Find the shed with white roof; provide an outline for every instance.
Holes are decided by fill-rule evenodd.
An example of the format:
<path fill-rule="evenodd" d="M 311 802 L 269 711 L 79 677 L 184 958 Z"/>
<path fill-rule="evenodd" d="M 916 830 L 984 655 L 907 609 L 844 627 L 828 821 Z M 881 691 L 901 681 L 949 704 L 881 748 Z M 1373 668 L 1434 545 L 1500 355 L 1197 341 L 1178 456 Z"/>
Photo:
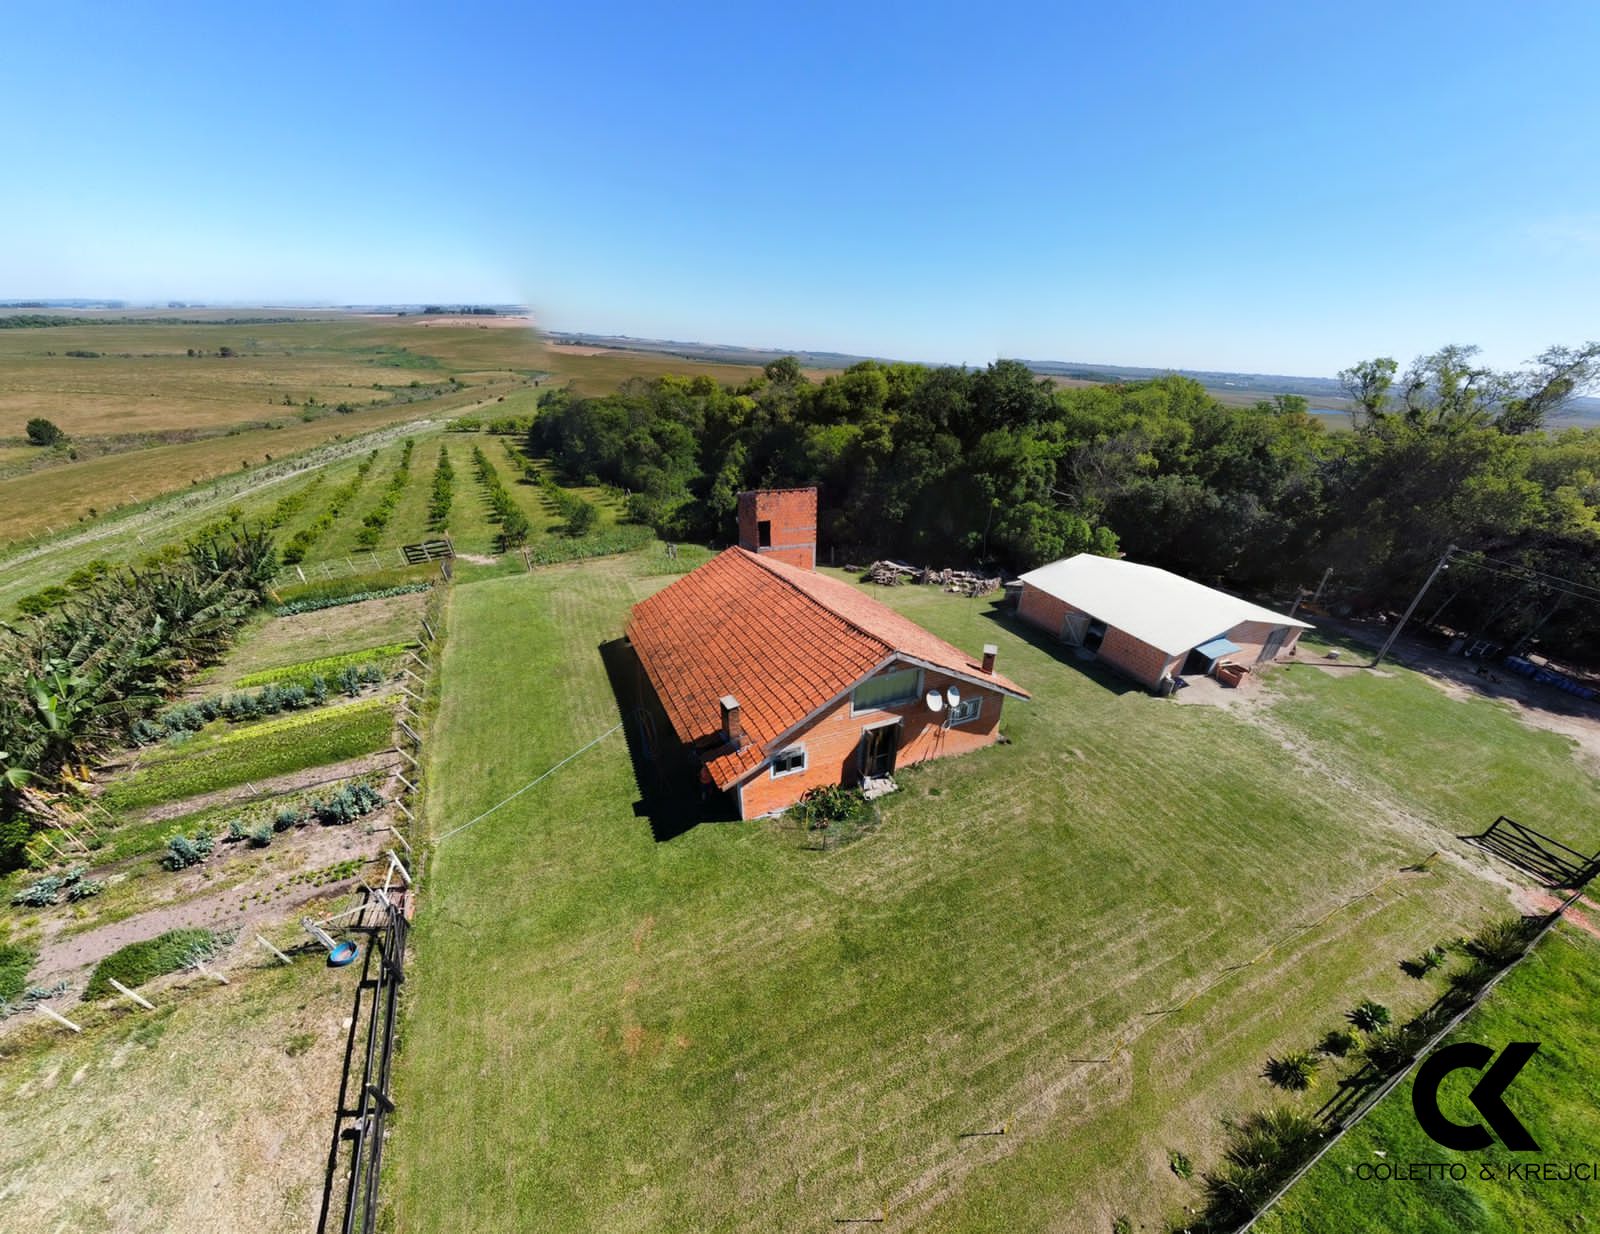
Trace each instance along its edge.
<path fill-rule="evenodd" d="M 1246 668 L 1271 661 L 1291 651 L 1306 623 L 1159 568 L 1119 559 L 1081 554 L 1045 565 L 1021 576 L 1020 616 L 1087 654 L 1095 656 L 1152 690 L 1179 674 L 1211 673 L 1219 663 L 1230 662 Z"/>

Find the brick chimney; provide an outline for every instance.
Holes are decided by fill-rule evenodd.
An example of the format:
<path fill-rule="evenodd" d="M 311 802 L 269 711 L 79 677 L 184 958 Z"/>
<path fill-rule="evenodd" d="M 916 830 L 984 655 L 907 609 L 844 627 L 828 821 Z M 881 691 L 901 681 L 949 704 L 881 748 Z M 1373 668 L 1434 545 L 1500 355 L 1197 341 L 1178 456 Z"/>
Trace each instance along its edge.
<path fill-rule="evenodd" d="M 743 736 L 741 708 L 736 698 L 731 695 L 725 695 L 720 700 L 722 723 L 722 730 L 725 741 L 736 749 L 741 748 Z"/>
<path fill-rule="evenodd" d="M 993 674 L 998 650 L 995 644 L 985 644 L 983 648 L 981 667 L 984 674 Z"/>
<path fill-rule="evenodd" d="M 738 494 L 739 545 L 749 551 L 770 556 L 802 569 L 815 569 L 817 533 L 817 490 L 813 488 L 745 491 Z"/>

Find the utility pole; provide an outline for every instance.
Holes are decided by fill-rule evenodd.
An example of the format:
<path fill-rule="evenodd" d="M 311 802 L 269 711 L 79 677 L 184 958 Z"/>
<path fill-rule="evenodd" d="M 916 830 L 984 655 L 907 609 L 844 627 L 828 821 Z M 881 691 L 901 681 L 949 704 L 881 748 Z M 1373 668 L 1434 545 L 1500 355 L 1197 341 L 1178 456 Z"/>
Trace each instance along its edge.
<path fill-rule="evenodd" d="M 1377 667 L 1390 650 L 1407 622 L 1440 572 L 1446 569 L 1450 558 L 1457 549 L 1455 545 L 1449 544 L 1430 574 L 1416 594 L 1378 653 L 1368 667 Z"/>

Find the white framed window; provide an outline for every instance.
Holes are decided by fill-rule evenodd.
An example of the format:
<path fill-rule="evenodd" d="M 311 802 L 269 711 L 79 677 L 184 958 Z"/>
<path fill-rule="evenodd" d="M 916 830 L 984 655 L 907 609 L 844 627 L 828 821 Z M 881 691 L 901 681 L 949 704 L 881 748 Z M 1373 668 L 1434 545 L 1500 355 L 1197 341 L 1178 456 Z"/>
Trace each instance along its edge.
<path fill-rule="evenodd" d="M 807 755 L 804 746 L 795 746 L 786 749 L 773 756 L 771 763 L 771 778 L 777 778 L 805 770 L 807 765 Z"/>
<path fill-rule="evenodd" d="M 922 670 L 918 668 L 905 668 L 868 679 L 854 689 L 851 703 L 852 715 L 879 710 L 910 703 L 922 695 Z"/>
<path fill-rule="evenodd" d="M 982 696 L 973 696 L 964 699 L 957 705 L 949 709 L 949 724 L 953 726 L 969 723 L 977 719 L 982 712 Z"/>

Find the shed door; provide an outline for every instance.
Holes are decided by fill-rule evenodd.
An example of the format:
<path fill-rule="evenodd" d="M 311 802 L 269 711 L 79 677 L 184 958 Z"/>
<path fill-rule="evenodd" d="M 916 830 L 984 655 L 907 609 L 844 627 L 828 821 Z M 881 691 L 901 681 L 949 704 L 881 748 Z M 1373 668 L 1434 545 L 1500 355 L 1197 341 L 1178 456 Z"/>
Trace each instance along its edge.
<path fill-rule="evenodd" d="M 1284 627 L 1278 627 L 1273 630 L 1266 641 L 1256 663 L 1266 663 L 1275 659 L 1283 644 L 1287 640 L 1288 630 Z"/>
<path fill-rule="evenodd" d="M 1079 612 L 1069 612 L 1065 617 L 1061 634 L 1062 641 L 1072 645 L 1081 645 L 1085 637 L 1089 619 L 1087 615 Z"/>

